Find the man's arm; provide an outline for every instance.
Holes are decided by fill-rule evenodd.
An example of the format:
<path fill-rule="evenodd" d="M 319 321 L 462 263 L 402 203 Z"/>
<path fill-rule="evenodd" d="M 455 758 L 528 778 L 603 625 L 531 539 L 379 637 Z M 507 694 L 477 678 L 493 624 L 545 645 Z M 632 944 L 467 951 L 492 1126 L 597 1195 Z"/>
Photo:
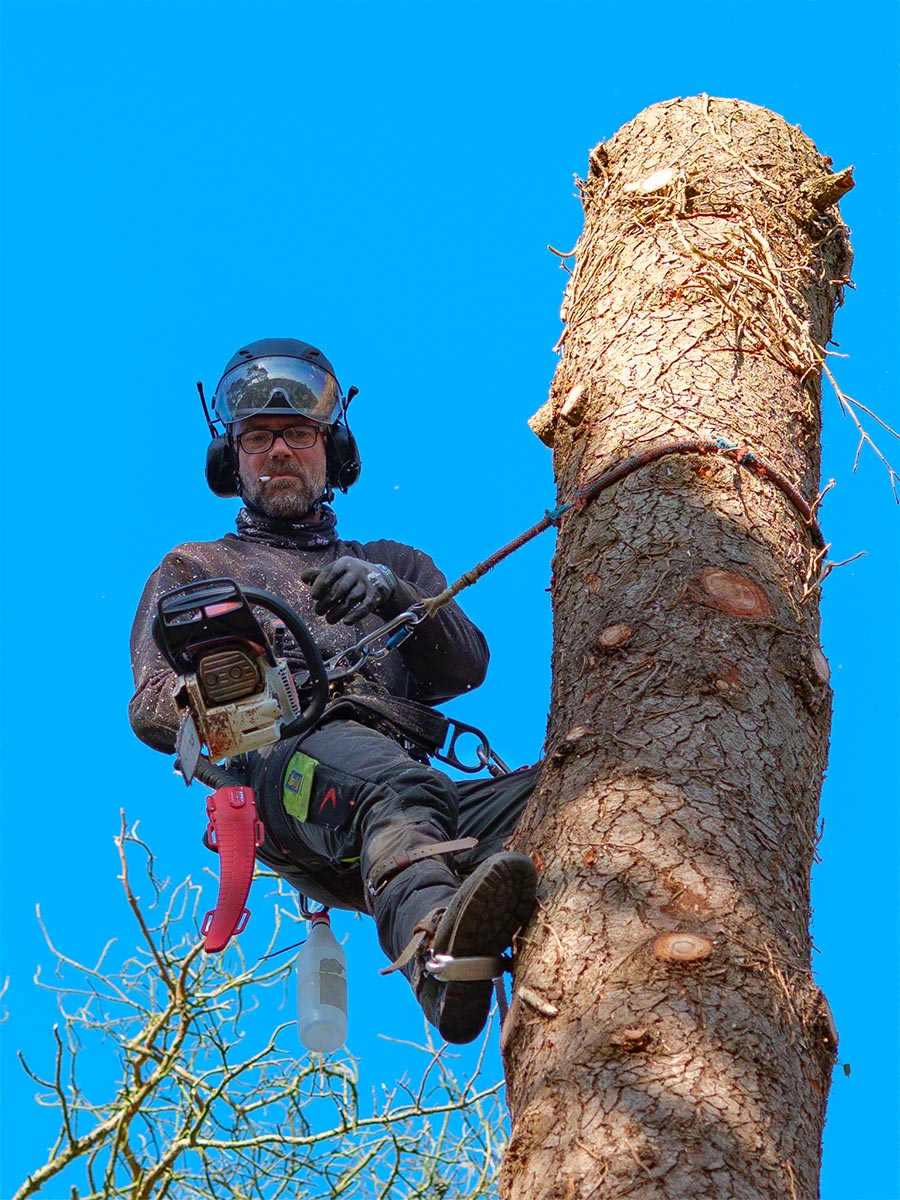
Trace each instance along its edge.
<path fill-rule="evenodd" d="M 478 687 L 484 681 L 489 659 L 489 651 L 485 637 L 455 602 L 450 602 L 420 624 L 411 637 L 401 644 L 399 652 L 411 677 L 410 698 L 426 703 L 437 704 Z M 389 618 L 399 614 L 424 598 L 438 595 L 447 585 L 447 581 L 430 557 L 423 552 L 395 542 L 385 541 L 365 544 L 366 559 L 388 566 L 397 578 L 398 586 L 389 602 L 379 610 L 379 615 Z"/>

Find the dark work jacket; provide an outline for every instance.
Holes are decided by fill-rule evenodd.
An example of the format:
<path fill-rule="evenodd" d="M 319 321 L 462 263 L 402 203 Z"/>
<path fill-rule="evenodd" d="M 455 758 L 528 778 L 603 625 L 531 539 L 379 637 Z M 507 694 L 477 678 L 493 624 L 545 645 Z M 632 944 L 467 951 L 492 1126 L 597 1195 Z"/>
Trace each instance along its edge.
<path fill-rule="evenodd" d="M 364 543 L 339 540 L 313 548 L 285 545 L 283 535 L 274 545 L 238 534 L 228 534 L 217 541 L 184 543 L 168 554 L 146 584 L 133 626 L 130 649 L 136 691 L 129 705 L 129 717 L 136 736 L 157 750 L 173 753 L 179 717 L 173 698 L 174 674 L 154 643 L 151 632 L 159 595 L 185 583 L 226 576 L 246 586 L 268 590 L 293 607 L 308 625 L 325 658 L 356 643 L 362 636 L 420 599 L 438 594 L 447 582 L 428 555 L 407 545 L 387 540 Z M 485 638 L 453 601 L 424 622 L 410 638 L 384 658 L 364 665 L 360 691 L 386 692 L 432 705 L 477 687 L 483 680 L 489 659 Z M 389 567 L 400 583 L 389 612 L 371 614 L 352 627 L 339 622 L 333 626 L 315 614 L 309 588 L 299 576 L 309 568 L 320 569 L 344 554 Z M 257 609 L 260 620 L 268 615 Z"/>

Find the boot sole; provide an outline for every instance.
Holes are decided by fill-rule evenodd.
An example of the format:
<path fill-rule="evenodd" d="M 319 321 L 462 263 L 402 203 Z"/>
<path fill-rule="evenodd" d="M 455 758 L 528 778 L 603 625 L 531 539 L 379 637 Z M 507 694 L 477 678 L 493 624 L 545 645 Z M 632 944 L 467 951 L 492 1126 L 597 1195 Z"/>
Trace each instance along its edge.
<path fill-rule="evenodd" d="M 433 952 L 458 957 L 478 955 L 499 956 L 509 947 L 516 932 L 530 921 L 536 902 L 537 870 L 529 857 L 520 854 L 500 853 L 486 860 L 465 881 L 441 920 L 435 935 Z M 440 1034 L 448 1043 L 463 1044 L 474 1040 L 484 1028 L 490 1009 L 493 992 L 492 980 L 446 983 L 437 1023 Z"/>

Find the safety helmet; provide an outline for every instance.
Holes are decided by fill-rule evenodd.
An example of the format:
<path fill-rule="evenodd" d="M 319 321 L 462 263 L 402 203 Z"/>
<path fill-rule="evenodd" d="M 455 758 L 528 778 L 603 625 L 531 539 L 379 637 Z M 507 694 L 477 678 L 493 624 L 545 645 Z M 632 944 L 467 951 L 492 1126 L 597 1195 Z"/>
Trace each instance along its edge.
<path fill-rule="evenodd" d="M 331 363 L 319 349 L 307 343 L 292 338 L 271 338 L 255 341 L 240 349 L 227 363 L 212 399 L 212 418 L 206 415 L 213 440 L 207 450 L 206 477 L 211 490 L 218 496 L 229 497 L 242 494 L 237 455 L 230 430 L 235 422 L 263 412 L 275 415 L 301 415 L 329 427 L 326 443 L 327 485 L 345 493 L 359 477 L 361 466 L 357 444 L 347 423 L 346 410 L 357 390 L 353 388 L 344 396 Z M 215 428 L 216 421 L 226 428 L 224 436 Z"/>
<path fill-rule="evenodd" d="M 256 341 L 237 351 L 226 366 L 212 401 L 213 416 L 227 427 L 235 422 L 262 412 L 289 415 L 296 413 L 323 424 L 332 425 L 343 415 L 346 403 L 332 365 L 322 352 L 312 345 L 291 338 L 272 338 Z"/>

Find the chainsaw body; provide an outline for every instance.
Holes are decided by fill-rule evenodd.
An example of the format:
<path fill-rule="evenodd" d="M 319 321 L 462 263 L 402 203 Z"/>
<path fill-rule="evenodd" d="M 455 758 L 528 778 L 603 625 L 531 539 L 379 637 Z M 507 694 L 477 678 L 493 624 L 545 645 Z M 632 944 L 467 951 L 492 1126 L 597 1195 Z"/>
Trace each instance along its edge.
<path fill-rule="evenodd" d="M 178 756 L 186 766 L 202 743 L 211 762 L 233 758 L 309 728 L 321 714 L 327 699 L 327 677 L 318 649 L 298 615 L 269 593 L 241 588 L 231 579 L 218 579 L 185 585 L 160 596 L 154 630 L 156 643 L 176 673 L 175 700 L 184 715 L 179 733 Z M 286 660 L 276 657 L 251 606 L 251 600 L 268 609 L 294 635 L 308 664 L 313 698 L 305 711 Z"/>

